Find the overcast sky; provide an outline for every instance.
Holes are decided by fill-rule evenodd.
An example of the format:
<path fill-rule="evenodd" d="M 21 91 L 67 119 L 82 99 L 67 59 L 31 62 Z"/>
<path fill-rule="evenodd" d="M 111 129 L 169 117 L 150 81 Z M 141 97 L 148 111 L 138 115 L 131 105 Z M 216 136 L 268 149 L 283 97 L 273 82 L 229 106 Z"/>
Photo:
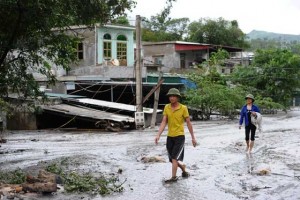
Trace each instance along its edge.
<path fill-rule="evenodd" d="M 253 0 L 249 1 L 243 0 L 177 0 L 173 5 L 170 16 L 173 18 L 179 18 L 186 17 L 190 19 L 190 21 L 195 21 L 201 18 L 208 18 L 215 19 L 222 17 L 226 20 L 237 20 L 241 29 L 244 33 L 248 33 L 253 30 L 259 30 L 278 33 L 293 34 L 300 35 L 300 26 L 299 22 L 300 18 L 300 0 Z M 165 0 L 136 0 L 137 4 L 136 8 L 129 15 L 130 20 L 134 20 L 136 15 L 140 15 L 147 18 L 160 12 L 165 6 Z"/>

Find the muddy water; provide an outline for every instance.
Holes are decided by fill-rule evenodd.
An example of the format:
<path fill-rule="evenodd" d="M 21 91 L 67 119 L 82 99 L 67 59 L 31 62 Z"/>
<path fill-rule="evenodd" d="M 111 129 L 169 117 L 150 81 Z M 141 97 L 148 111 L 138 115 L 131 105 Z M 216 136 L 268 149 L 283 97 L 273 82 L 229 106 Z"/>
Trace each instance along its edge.
<path fill-rule="evenodd" d="M 126 181 L 124 185 L 125 189 L 123 193 L 104 197 L 99 195 L 95 196 L 88 196 L 84 194 L 67 194 L 61 191 L 51 196 L 45 196 L 33 194 L 24 198 L 31 199 L 140 199 L 146 200 L 155 199 L 251 199 L 300 199 L 300 111 L 292 111 L 287 114 L 279 114 L 275 116 L 264 116 L 263 123 L 263 132 L 259 133 L 259 137 L 256 141 L 253 154 L 249 155 L 245 153 L 244 130 L 238 130 L 237 121 L 213 121 L 207 122 L 193 121 L 196 136 L 200 145 L 192 148 L 190 134 L 186 135 L 185 162 L 191 175 L 188 179 L 180 178 L 176 184 L 164 184 L 163 180 L 171 176 L 171 164 L 167 162 L 163 163 L 144 163 L 140 161 L 143 156 L 160 156 L 167 161 L 167 156 L 165 148 L 166 130 L 158 145 L 154 145 L 154 137 L 157 131 L 158 127 L 154 130 L 149 130 L 114 133 L 102 133 L 93 131 L 79 132 L 39 131 L 32 132 L 28 131 L 8 132 L 4 135 L 8 142 L 0 146 L 0 166 L 1 170 L 32 167 L 42 162 L 49 163 L 54 160 L 67 158 L 72 161 L 74 170 L 96 173 L 100 172 L 115 173 L 121 169 L 120 181 Z M 260 174 L 262 170 L 266 174 Z"/>

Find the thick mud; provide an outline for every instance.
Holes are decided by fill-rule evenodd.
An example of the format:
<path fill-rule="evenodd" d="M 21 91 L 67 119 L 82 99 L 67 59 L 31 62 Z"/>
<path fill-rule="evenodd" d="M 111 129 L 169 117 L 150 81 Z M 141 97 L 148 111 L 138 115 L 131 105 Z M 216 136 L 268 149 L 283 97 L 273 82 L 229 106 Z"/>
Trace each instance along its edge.
<path fill-rule="evenodd" d="M 7 131 L 3 136 L 8 142 L 0 145 L 0 170 L 11 170 L 19 168 L 30 170 L 38 169 L 40 165 L 45 165 L 54 161 L 65 160 L 72 164 L 70 170 L 95 173 L 118 173 L 121 169 L 120 181 L 126 181 L 124 185 L 124 192 L 106 196 L 97 195 L 91 196 L 84 194 L 68 194 L 61 189 L 55 194 L 45 196 L 41 194 L 28 194 L 22 197 L 26 199 L 108 199 L 142 200 L 164 199 L 261 199 L 300 199 L 300 110 L 294 110 L 287 113 L 280 113 L 276 115 L 263 116 L 263 131 L 256 140 L 253 153 L 249 155 L 245 153 L 244 130 L 238 130 L 238 120 L 192 121 L 199 145 L 194 148 L 191 143 L 191 138 L 187 130 L 184 161 L 191 176 L 187 178 L 180 178 L 176 183 L 165 184 L 164 179 L 171 177 L 171 164 L 167 162 L 159 162 L 145 163 L 141 161 L 142 157 L 159 156 L 168 161 L 165 146 L 166 130 L 157 146 L 153 143 L 158 128 L 137 131 L 113 133 L 106 133 L 93 131 L 77 132 L 47 131 Z M 178 171 L 178 177 L 182 173 Z"/>

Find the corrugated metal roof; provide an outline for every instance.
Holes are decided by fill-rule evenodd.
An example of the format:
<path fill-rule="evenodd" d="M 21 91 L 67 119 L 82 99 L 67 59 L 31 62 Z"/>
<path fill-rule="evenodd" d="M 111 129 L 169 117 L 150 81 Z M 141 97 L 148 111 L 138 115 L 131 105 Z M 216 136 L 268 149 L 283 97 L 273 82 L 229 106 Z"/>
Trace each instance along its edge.
<path fill-rule="evenodd" d="M 81 103 L 93 105 L 99 106 L 116 109 L 128 111 L 136 112 L 136 106 L 132 105 L 131 105 L 120 103 L 111 102 L 99 100 L 86 98 L 83 98 L 76 100 Z M 153 113 L 153 109 L 149 108 L 143 107 L 143 112 L 149 114 Z M 162 110 L 157 110 L 157 112 L 162 112 Z"/>
<path fill-rule="evenodd" d="M 131 117 L 123 115 L 110 113 L 103 111 L 101 111 L 85 107 L 81 107 L 73 106 L 65 104 L 58 104 L 56 105 L 42 106 L 43 109 L 49 111 L 61 113 L 66 115 L 77 116 L 99 120 L 110 120 L 120 122 L 128 122 L 132 123 L 135 121 L 133 117 Z"/>
<path fill-rule="evenodd" d="M 45 93 L 46 96 L 53 97 L 68 98 L 84 98 L 85 96 L 76 95 L 72 95 L 59 93 Z"/>

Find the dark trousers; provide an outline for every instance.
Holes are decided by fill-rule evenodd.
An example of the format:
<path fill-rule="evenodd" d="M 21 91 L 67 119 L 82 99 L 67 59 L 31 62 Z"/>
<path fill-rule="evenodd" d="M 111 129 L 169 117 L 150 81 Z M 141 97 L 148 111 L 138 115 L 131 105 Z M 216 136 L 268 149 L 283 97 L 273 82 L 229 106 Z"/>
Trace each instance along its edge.
<path fill-rule="evenodd" d="M 249 125 L 245 127 L 245 140 L 248 141 L 249 141 L 249 137 L 251 140 L 252 141 L 256 140 L 255 139 L 256 126 L 251 123 Z M 251 138 L 250 135 L 250 131 L 251 133 Z"/>

